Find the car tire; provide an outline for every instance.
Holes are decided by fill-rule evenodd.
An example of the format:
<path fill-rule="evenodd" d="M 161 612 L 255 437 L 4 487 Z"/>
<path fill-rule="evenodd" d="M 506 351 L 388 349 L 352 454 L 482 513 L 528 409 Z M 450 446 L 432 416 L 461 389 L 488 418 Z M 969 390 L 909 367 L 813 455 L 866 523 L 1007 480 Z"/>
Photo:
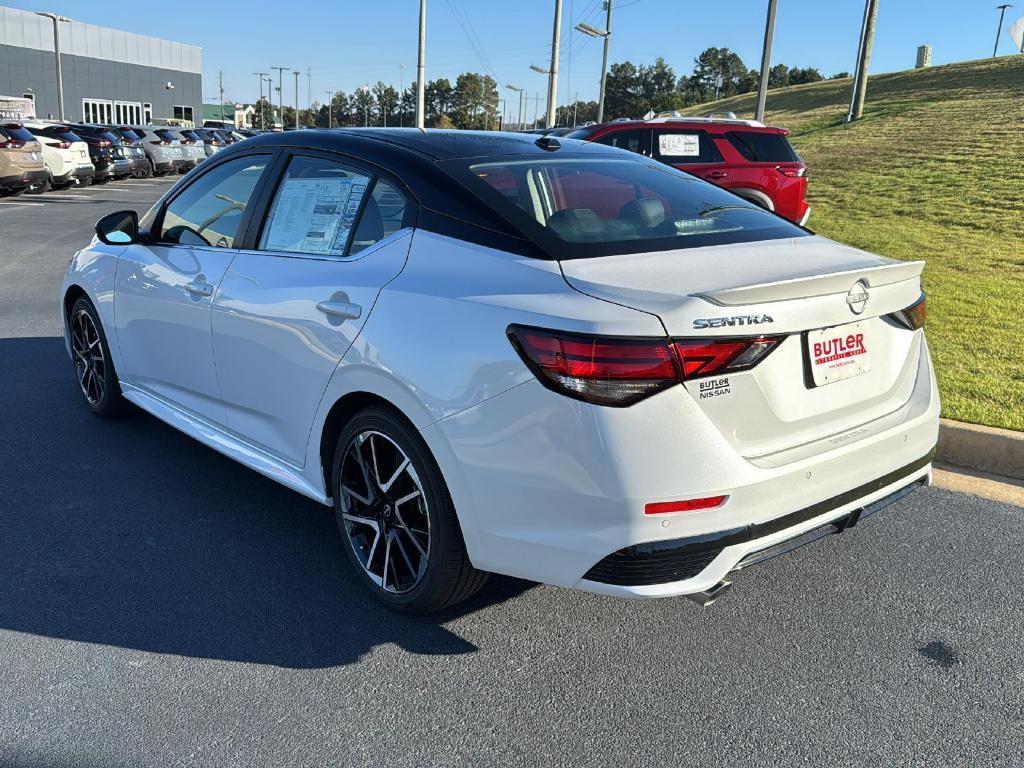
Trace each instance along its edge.
<path fill-rule="evenodd" d="M 344 548 L 361 581 L 377 598 L 391 608 L 410 613 L 431 613 L 455 604 L 473 595 L 486 583 L 489 574 L 474 568 L 470 563 L 455 509 L 442 475 L 424 440 L 404 418 L 385 407 L 371 406 L 357 413 L 343 428 L 337 443 L 332 464 L 335 517 Z"/>
<path fill-rule="evenodd" d="M 77 382 L 88 407 L 96 415 L 105 418 L 111 418 L 122 414 L 126 406 L 102 326 L 95 309 L 89 299 L 83 296 L 76 300 L 68 314 L 68 323 L 73 362 Z"/>

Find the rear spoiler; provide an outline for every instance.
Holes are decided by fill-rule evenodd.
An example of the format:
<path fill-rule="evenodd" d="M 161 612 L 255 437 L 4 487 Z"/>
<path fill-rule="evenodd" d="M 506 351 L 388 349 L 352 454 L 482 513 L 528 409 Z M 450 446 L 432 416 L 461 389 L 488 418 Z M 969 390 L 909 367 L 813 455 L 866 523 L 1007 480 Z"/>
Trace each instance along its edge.
<path fill-rule="evenodd" d="M 717 290 L 693 295 L 711 303 L 722 306 L 737 306 L 759 304 L 849 292 L 852 284 L 858 280 L 864 280 L 870 288 L 883 286 L 919 278 L 925 264 L 923 260 L 888 264 L 871 267 L 865 267 L 822 275 L 814 275 L 775 282 Z"/>

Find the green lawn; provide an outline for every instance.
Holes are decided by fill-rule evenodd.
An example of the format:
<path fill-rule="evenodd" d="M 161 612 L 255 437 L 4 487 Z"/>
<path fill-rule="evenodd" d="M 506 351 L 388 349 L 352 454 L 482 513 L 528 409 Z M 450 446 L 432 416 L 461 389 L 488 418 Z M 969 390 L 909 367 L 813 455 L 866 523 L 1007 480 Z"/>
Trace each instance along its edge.
<path fill-rule="evenodd" d="M 1024 431 L 1024 57 L 1019 55 L 870 77 L 864 119 L 846 127 L 840 122 L 848 106 L 851 84 L 849 78 L 769 91 L 766 122 L 791 129 L 793 143 L 810 168 L 809 198 L 814 210 L 807 225 L 821 235 L 900 260 L 926 259 L 924 286 L 929 296 L 928 335 L 947 418 Z M 719 101 L 713 108 L 751 117 L 755 100 L 750 95 Z M 690 109 L 695 115 L 708 110 L 707 106 Z"/>

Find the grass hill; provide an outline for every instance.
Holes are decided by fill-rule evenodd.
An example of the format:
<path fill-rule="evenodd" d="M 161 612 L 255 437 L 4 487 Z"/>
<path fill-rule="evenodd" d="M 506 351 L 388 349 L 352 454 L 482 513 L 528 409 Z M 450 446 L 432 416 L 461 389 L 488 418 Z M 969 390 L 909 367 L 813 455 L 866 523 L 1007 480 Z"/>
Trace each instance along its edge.
<path fill-rule="evenodd" d="M 810 168 L 809 198 L 814 210 L 807 225 L 821 235 L 894 258 L 928 260 L 923 281 L 929 296 L 928 335 L 943 398 L 944 417 L 1024 431 L 1024 56 L 1018 55 L 873 76 L 869 80 L 864 119 L 848 126 L 841 124 L 850 100 L 851 79 L 834 80 L 768 91 L 766 122 L 792 130 L 792 142 Z M 689 109 L 691 114 L 724 109 L 749 118 L 754 113 L 754 95 L 744 95 Z"/>

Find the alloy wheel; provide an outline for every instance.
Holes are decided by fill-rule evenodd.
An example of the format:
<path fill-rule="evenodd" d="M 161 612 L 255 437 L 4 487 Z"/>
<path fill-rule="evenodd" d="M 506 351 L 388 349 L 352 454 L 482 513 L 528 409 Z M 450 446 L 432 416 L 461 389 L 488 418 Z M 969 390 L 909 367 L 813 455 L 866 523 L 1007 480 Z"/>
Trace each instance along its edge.
<path fill-rule="evenodd" d="M 347 446 L 340 467 L 339 493 L 345 532 L 356 556 L 368 577 L 385 592 L 400 594 L 410 591 L 420 583 L 427 569 L 430 549 L 430 527 L 427 501 L 416 469 L 409 457 L 390 437 L 376 430 L 365 430 L 354 436 Z"/>
<path fill-rule="evenodd" d="M 82 392 L 92 407 L 98 407 L 103 400 L 106 384 L 107 362 L 98 330 L 89 312 L 84 309 L 78 309 L 74 315 L 71 325 L 71 336 L 74 364 Z"/>

